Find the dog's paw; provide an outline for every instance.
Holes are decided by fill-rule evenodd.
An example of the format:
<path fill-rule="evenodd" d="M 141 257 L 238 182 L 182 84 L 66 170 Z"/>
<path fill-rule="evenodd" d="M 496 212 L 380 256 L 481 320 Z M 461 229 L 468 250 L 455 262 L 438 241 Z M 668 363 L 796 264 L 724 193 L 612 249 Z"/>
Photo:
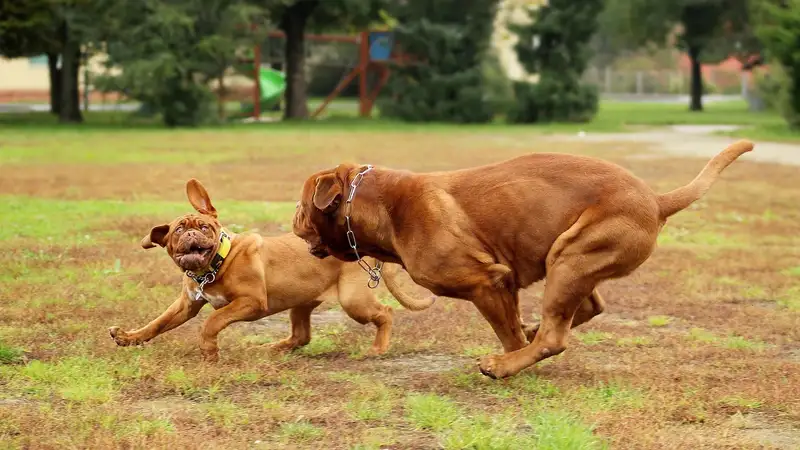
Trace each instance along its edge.
<path fill-rule="evenodd" d="M 490 378 L 495 379 L 504 378 L 513 375 L 507 368 L 506 359 L 502 356 L 496 356 L 492 355 L 481 358 L 479 365 L 479 369 L 482 374 Z"/>
<path fill-rule="evenodd" d="M 383 355 L 387 353 L 388 349 L 388 345 L 383 347 L 373 345 L 364 355 L 364 357 L 369 358 L 378 357 Z"/>
<path fill-rule="evenodd" d="M 128 334 L 117 326 L 113 326 L 108 329 L 109 333 L 111 337 L 118 346 L 127 346 L 135 344 L 129 337 Z"/>
<path fill-rule="evenodd" d="M 219 352 L 217 351 L 215 352 L 204 352 L 202 358 L 204 363 L 211 364 L 217 364 L 219 361 Z"/>
<path fill-rule="evenodd" d="M 302 346 L 290 338 L 287 338 L 269 345 L 268 346 L 268 352 L 271 354 L 278 355 L 287 353 L 292 351 Z"/>

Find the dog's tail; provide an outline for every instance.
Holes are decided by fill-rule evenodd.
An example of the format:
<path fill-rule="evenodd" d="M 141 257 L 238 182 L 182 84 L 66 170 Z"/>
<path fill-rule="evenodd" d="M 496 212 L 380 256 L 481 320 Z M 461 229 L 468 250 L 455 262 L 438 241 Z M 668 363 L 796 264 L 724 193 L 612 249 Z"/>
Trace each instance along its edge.
<path fill-rule="evenodd" d="M 754 144 L 746 140 L 740 140 L 730 145 L 724 150 L 709 161 L 705 167 L 693 181 L 686 185 L 664 194 L 659 195 L 657 199 L 660 212 L 660 218 L 664 220 L 674 214 L 686 208 L 705 194 L 716 180 L 724 169 L 743 154 L 750 151 L 754 148 Z"/>
<path fill-rule="evenodd" d="M 385 282 L 388 290 L 397 300 L 402 306 L 409 310 L 418 311 L 429 308 L 435 302 L 436 296 L 433 295 L 426 299 L 421 299 L 415 298 L 404 291 L 400 287 L 396 277 L 401 267 L 396 264 L 385 264 L 382 271 Z"/>

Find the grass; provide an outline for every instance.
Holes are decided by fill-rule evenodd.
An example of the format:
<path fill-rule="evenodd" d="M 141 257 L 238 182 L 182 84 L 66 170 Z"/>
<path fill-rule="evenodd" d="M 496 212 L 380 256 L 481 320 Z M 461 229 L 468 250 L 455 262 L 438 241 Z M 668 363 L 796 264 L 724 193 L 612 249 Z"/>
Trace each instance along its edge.
<path fill-rule="evenodd" d="M 13 364 L 22 361 L 23 354 L 22 350 L 17 348 L 4 345 L 0 341 L 0 364 Z"/>
<path fill-rule="evenodd" d="M 416 428 L 436 432 L 441 432 L 448 429 L 458 420 L 461 415 L 459 409 L 451 399 L 441 396 L 433 394 L 413 394 L 406 397 L 405 407 L 407 420 Z"/>
<path fill-rule="evenodd" d="M 651 316 L 647 318 L 648 324 L 652 327 L 664 327 L 669 325 L 674 320 L 668 316 L 656 315 L 658 316 Z"/>
<path fill-rule="evenodd" d="M 335 118 L 322 123 L 211 127 L 195 130 L 165 130 L 143 124 L 97 123 L 108 118 L 90 115 L 88 127 L 10 124 L 0 116 L 0 162 L 0 202 L 3 206 L 0 248 L 5 254 L 0 280 L 0 441 L 10 448 L 187 448 L 202 445 L 217 448 L 393 448 L 554 449 L 759 448 L 770 444 L 744 428 L 726 428 L 734 413 L 757 412 L 768 434 L 788 439 L 788 448 L 800 446 L 800 393 L 792 388 L 800 376 L 796 358 L 798 295 L 800 192 L 794 167 L 736 162 L 696 207 L 672 216 L 651 259 L 629 277 L 599 286 L 609 304 L 606 314 L 572 331 L 567 351 L 505 380 L 490 380 L 476 371 L 476 359 L 503 350 L 482 315 L 470 303 L 442 298 L 426 311 L 410 312 L 399 306 L 382 285 L 375 294 L 395 310 L 390 352 L 381 358 L 353 357 L 370 346 L 376 329 L 353 322 L 330 300 L 312 314 L 312 342 L 289 355 L 271 355 L 264 346 L 289 335 L 287 312 L 255 322 L 234 324 L 220 334 L 221 361 L 216 365 L 201 362 L 197 334 L 211 310 L 140 347 L 118 348 L 107 335 L 107 327 L 140 328 L 166 309 L 179 293 L 180 273 L 163 250 L 142 251 L 138 241 L 150 228 L 191 210 L 184 193 L 186 179 L 196 177 L 207 186 L 224 225 L 237 232 L 256 230 L 267 237 L 288 232 L 299 188 L 308 173 L 346 161 L 362 161 L 419 171 L 453 170 L 545 150 L 601 157 L 622 164 L 660 192 L 682 185 L 698 173 L 705 160 L 638 158 L 650 150 L 635 142 L 579 142 L 561 139 L 557 132 L 618 131 L 637 125 L 695 120 L 679 106 L 661 107 L 605 103 L 595 124 L 519 127 L 497 124 L 481 126 L 414 125 Z M 709 105 L 708 121 L 768 123 L 770 117 L 745 115 L 736 104 Z M 521 293 L 522 317 L 528 320 L 541 311 L 541 284 Z M 403 287 L 420 296 L 430 295 L 406 280 Z"/>
<path fill-rule="evenodd" d="M 689 112 L 687 105 L 666 103 L 632 102 L 605 100 L 600 103 L 598 113 L 592 122 L 584 124 L 536 124 L 533 129 L 545 133 L 573 133 L 581 130 L 591 132 L 619 132 L 634 127 L 658 126 L 688 124 L 720 124 L 741 125 L 746 127 L 731 134 L 757 140 L 800 141 L 800 133 L 788 129 L 783 119 L 775 112 L 750 112 L 745 101 L 727 101 L 706 104 L 703 113 Z M 300 129 L 318 131 L 332 131 L 346 127 L 352 131 L 366 130 L 381 131 L 452 131 L 453 127 L 449 125 L 429 124 L 424 125 L 403 123 L 385 119 L 374 119 L 368 122 L 357 119 L 357 105 L 345 100 L 339 102 L 342 106 L 326 119 L 312 123 L 243 125 L 236 123 L 212 126 L 211 129 L 262 129 L 277 132 Z M 131 117 L 128 113 L 91 113 L 86 114 L 86 122 L 92 127 L 117 130 L 128 129 L 132 127 L 162 130 L 162 125 L 156 121 Z M 8 127 L 25 128 L 52 128 L 56 123 L 55 117 L 47 113 L 32 113 L 28 114 L 0 114 L 0 124 Z M 475 130 L 493 129 L 499 132 L 513 132 L 521 127 L 505 124 L 499 118 L 494 124 L 471 127 Z M 85 148 L 81 150 L 81 158 L 86 162 L 107 157 L 101 148 Z M 48 157 L 65 158 L 65 156 L 43 147 L 24 156 L 44 159 Z M 168 156 L 168 162 L 189 162 L 200 155 L 190 152 L 181 152 Z M 132 154 L 115 156 L 129 162 L 137 162 L 139 157 L 147 157 L 151 150 Z M 11 161 L 23 156 L 12 152 L 4 156 Z M 231 156 L 220 154 L 221 159 Z"/>
<path fill-rule="evenodd" d="M 609 333 L 594 331 L 590 331 L 582 333 L 574 333 L 575 337 L 584 344 L 590 346 L 599 344 L 613 338 L 613 334 Z"/>

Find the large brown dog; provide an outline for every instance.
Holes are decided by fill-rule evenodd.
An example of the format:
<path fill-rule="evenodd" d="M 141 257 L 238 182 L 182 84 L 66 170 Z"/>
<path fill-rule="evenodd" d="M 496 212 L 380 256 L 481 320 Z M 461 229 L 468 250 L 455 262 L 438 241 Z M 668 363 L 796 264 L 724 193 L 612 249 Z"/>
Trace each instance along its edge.
<path fill-rule="evenodd" d="M 357 264 L 331 259 L 323 261 L 310 255 L 304 242 L 292 233 L 267 239 L 255 234 L 238 235 L 224 231 L 206 190 L 196 179 L 187 182 L 187 193 L 190 203 L 200 213 L 181 216 L 170 223 L 154 227 L 140 244 L 146 249 L 159 245 L 165 248 L 177 266 L 185 272 L 180 296 L 163 314 L 141 329 L 126 332 L 115 326 L 109 329 L 112 338 L 120 347 L 147 342 L 160 334 L 179 326 L 196 315 L 206 303 L 211 303 L 215 310 L 202 326 L 200 347 L 205 360 L 214 361 L 218 359 L 217 334 L 230 324 L 239 321 L 253 321 L 291 308 L 291 336 L 273 345 L 273 349 L 284 351 L 306 345 L 311 339 L 310 317 L 313 310 L 326 299 L 337 299 L 346 313 L 360 324 L 371 322 L 377 327 L 377 334 L 369 354 L 381 354 L 387 351 L 392 327 L 392 309 L 378 302 L 372 290 L 366 285 L 363 271 Z M 400 290 L 395 278 L 400 266 L 387 264 L 384 271 L 387 288 L 403 306 L 411 310 L 420 310 L 429 307 L 435 300 L 416 300 Z"/>
<path fill-rule="evenodd" d="M 471 300 L 497 333 L 506 353 L 481 359 L 480 370 L 489 377 L 507 377 L 565 349 L 569 329 L 586 322 L 604 310 L 604 301 L 595 287 L 602 281 L 627 275 L 642 264 L 654 250 L 657 236 L 667 219 L 703 196 L 725 167 L 754 145 L 741 140 L 714 157 L 690 184 L 665 194 L 657 195 L 641 180 L 619 166 L 595 158 L 547 153 L 534 154 L 491 165 L 457 171 L 423 174 L 346 164 L 314 174 L 305 182 L 293 223 L 295 233 L 309 243 L 309 252 L 321 258 L 329 254 L 346 261 L 356 260 L 356 253 L 403 265 L 416 283 L 439 295 Z M 523 324 L 520 317 L 518 291 L 546 277 L 540 327 Z"/>

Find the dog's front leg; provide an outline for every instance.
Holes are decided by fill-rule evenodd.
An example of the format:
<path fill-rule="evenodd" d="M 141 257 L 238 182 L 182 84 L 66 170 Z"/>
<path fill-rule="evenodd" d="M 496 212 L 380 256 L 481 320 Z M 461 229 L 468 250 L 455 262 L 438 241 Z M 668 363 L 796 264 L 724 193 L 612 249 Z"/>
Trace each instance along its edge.
<path fill-rule="evenodd" d="M 122 330 L 117 326 L 109 328 L 109 332 L 114 341 L 121 346 L 137 345 L 148 341 L 160 334 L 175 328 L 181 325 L 198 314 L 200 310 L 205 304 L 205 302 L 191 300 L 184 292 L 172 305 L 157 318 L 145 326 L 137 330 L 127 332 Z"/>
<path fill-rule="evenodd" d="M 260 319 L 268 315 L 267 304 L 266 299 L 260 300 L 254 297 L 239 297 L 224 307 L 216 310 L 210 315 L 204 324 L 201 333 L 201 338 L 200 347 L 205 361 L 212 362 L 217 362 L 219 355 L 219 350 L 217 342 L 217 336 L 222 330 L 232 323 L 242 321 L 252 321 Z"/>

